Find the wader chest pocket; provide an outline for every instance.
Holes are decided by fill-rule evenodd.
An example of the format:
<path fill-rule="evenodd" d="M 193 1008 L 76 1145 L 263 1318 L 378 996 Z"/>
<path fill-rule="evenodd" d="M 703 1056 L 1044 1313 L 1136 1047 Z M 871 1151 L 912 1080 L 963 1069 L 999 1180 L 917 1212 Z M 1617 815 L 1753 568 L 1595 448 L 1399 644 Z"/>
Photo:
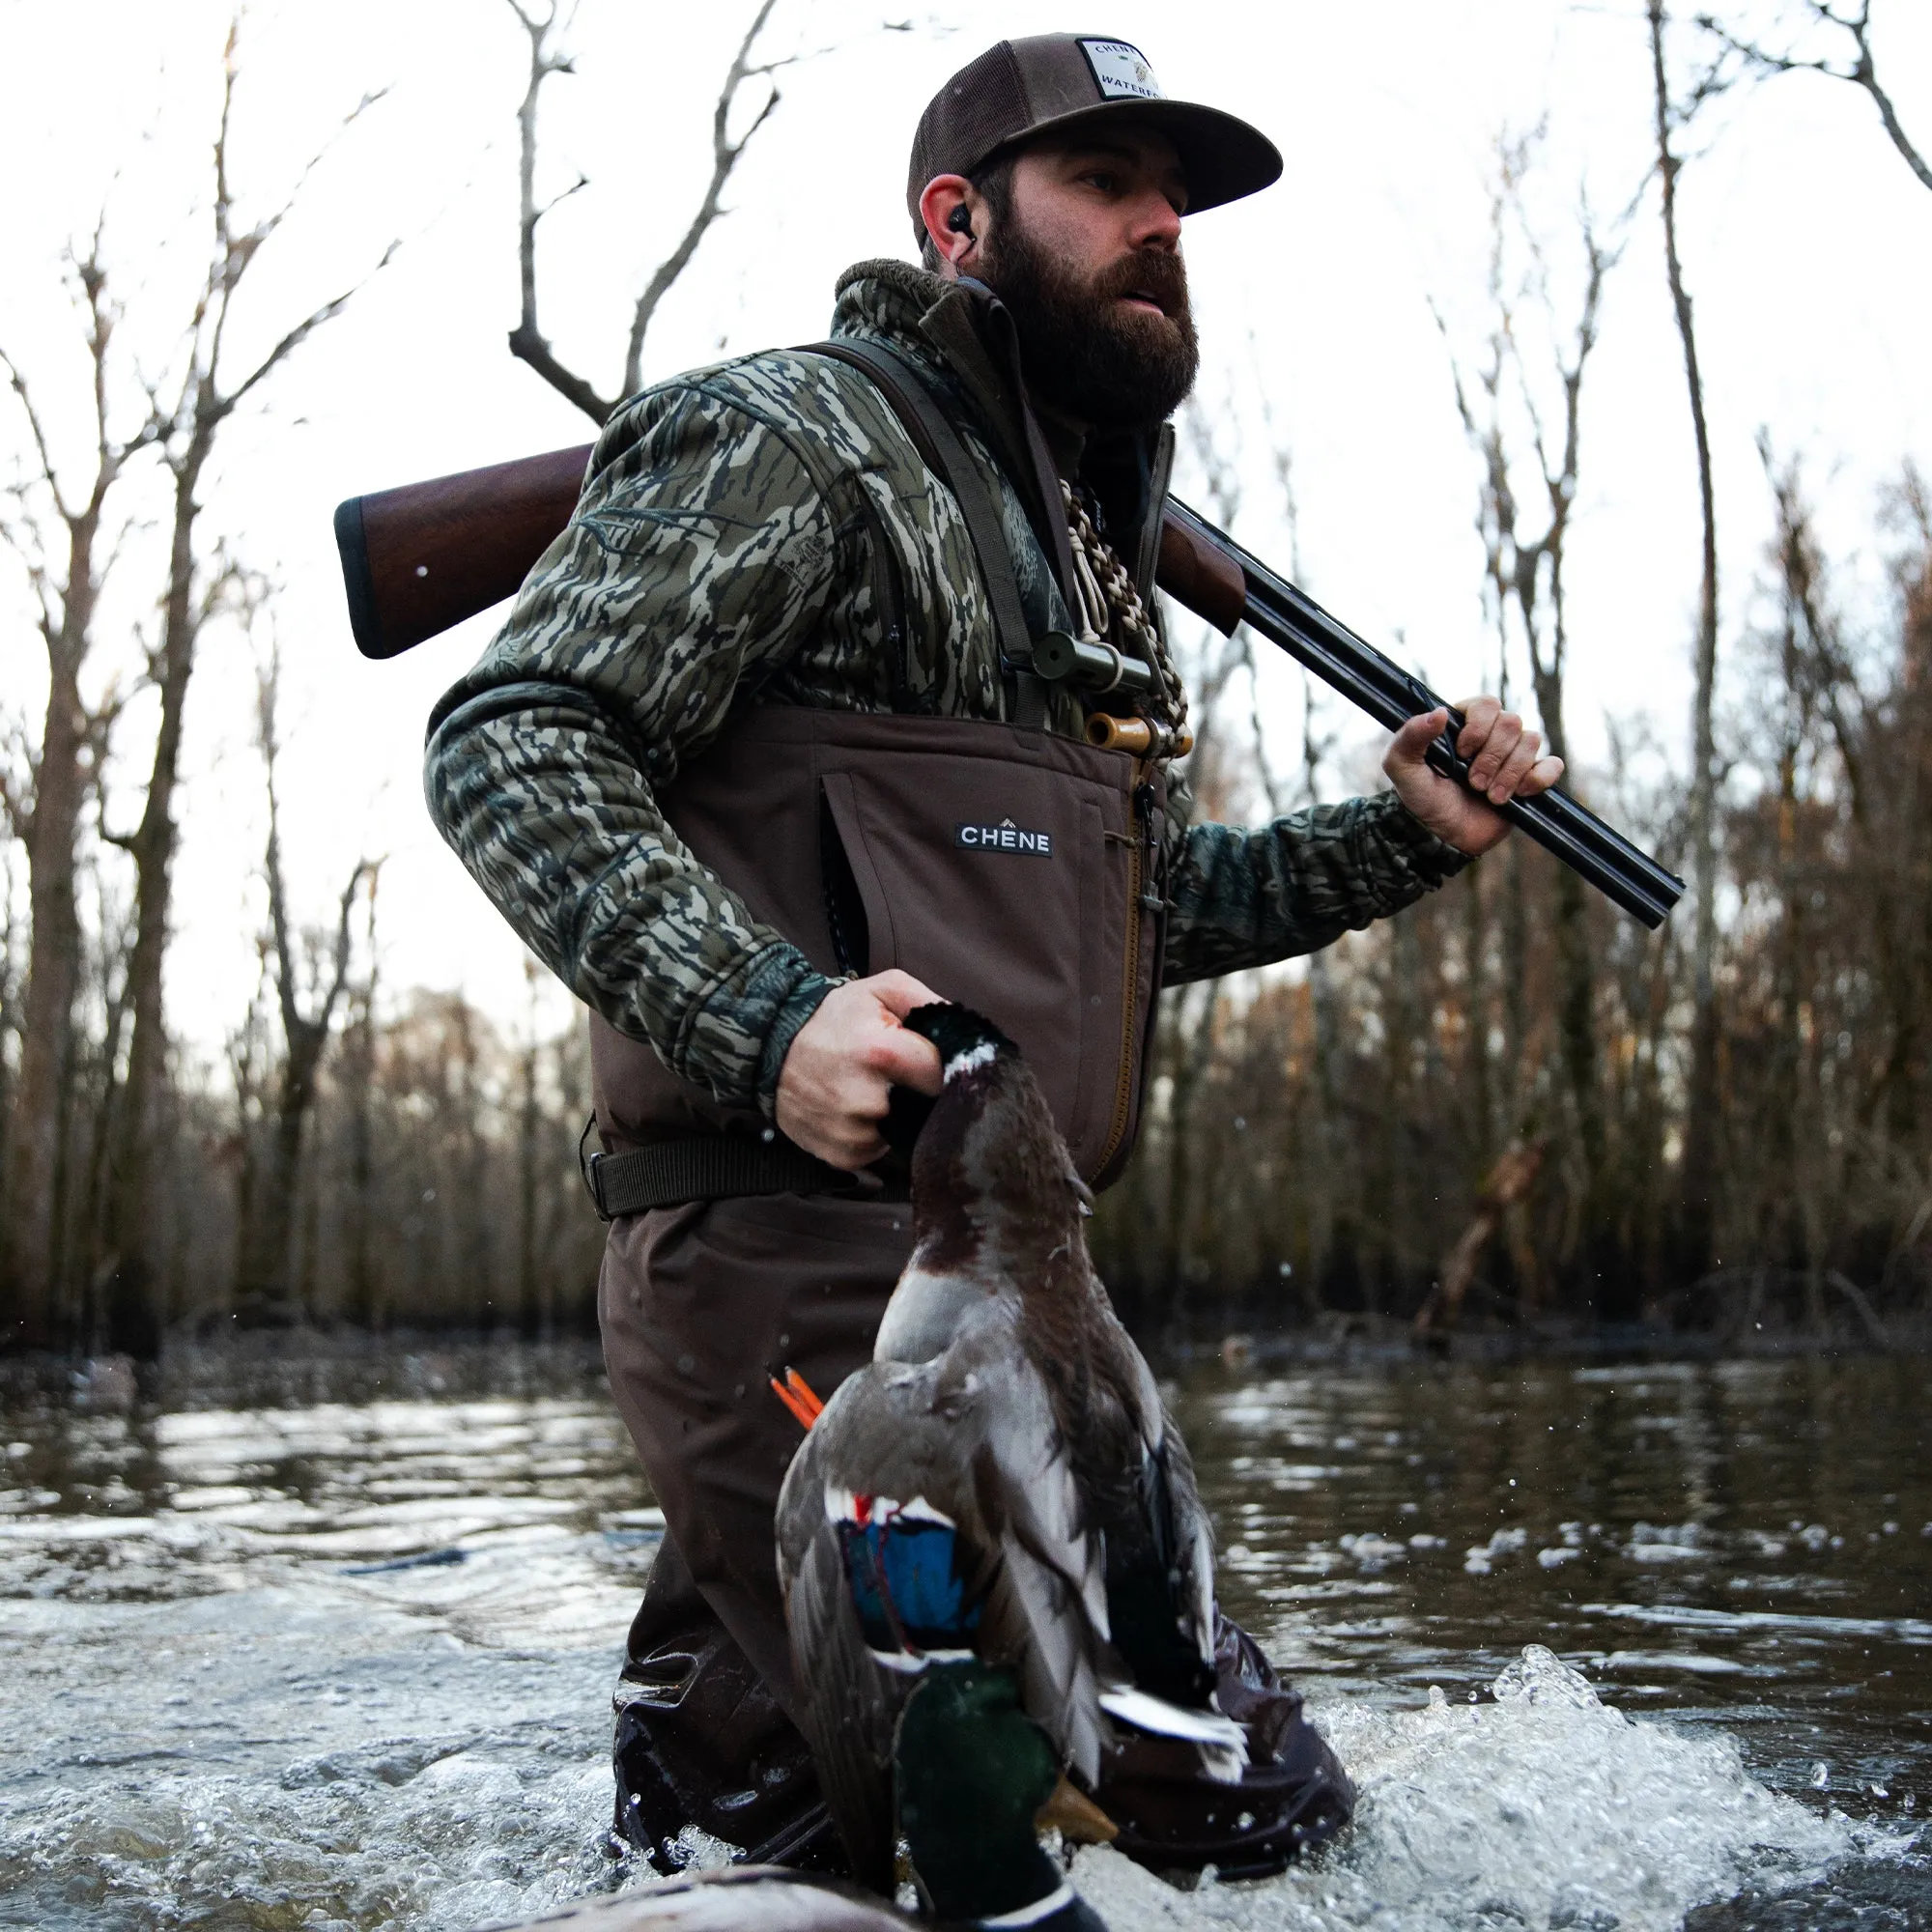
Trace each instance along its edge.
<path fill-rule="evenodd" d="M 871 755 L 862 768 L 822 773 L 826 897 L 837 931 L 865 933 L 864 971 L 905 970 L 943 997 L 981 1010 L 1020 1043 L 1083 1175 L 1096 1167 L 1112 1118 L 1123 1034 L 1124 875 L 1116 840 L 1107 839 L 1107 803 L 1121 815 L 1120 794 L 1025 762 L 923 753 L 908 757 Z M 856 901 L 857 916 L 837 914 L 841 901 Z"/>

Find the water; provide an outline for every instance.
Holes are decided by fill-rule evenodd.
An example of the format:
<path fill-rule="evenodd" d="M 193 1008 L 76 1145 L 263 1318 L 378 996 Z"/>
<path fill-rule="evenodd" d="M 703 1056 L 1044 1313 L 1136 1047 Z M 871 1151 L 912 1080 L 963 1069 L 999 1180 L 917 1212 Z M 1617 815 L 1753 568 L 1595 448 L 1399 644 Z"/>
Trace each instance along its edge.
<path fill-rule="evenodd" d="M 1508 1367 L 1399 1363 L 1189 1371 L 1174 1397 L 1220 1530 L 1223 1597 L 1298 1678 L 1363 1792 L 1357 1826 L 1315 1869 L 1259 1885 L 1171 1889 L 1106 1851 L 1082 1853 L 1076 1876 L 1118 1932 L 1220 1925 L 1312 1932 L 1347 1927 L 1932 1927 L 1932 1845 L 1916 1829 L 1932 1798 L 1932 1467 L 1926 1459 L 1924 1361 L 1873 1359 Z M 110 1372 L 82 1386 L 0 1388 L 0 1924 L 56 1927 L 466 1927 L 642 1878 L 607 1855 L 609 1689 L 658 1522 L 587 1353 L 496 1350 L 382 1360 L 188 1363 L 149 1402 Z"/>

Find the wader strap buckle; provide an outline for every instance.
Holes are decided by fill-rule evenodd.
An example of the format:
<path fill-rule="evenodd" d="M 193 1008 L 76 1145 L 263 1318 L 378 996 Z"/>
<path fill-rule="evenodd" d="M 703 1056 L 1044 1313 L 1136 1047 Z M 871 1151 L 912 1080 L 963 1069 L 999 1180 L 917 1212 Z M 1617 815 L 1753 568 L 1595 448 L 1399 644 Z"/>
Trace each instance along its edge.
<path fill-rule="evenodd" d="M 818 1160 L 789 1142 L 763 1142 L 722 1133 L 661 1143 L 616 1154 L 586 1152 L 586 1143 L 596 1124 L 593 1114 L 579 1141 L 580 1172 L 599 1218 L 607 1223 L 622 1216 L 699 1201 L 781 1193 L 817 1194 L 853 1188 L 854 1177 Z"/>

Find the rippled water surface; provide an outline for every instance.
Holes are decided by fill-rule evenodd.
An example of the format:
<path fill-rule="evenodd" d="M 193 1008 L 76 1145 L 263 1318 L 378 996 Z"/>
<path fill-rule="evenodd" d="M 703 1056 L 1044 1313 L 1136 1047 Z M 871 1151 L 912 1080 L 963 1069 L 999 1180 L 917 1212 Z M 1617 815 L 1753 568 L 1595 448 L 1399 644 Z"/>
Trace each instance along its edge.
<path fill-rule="evenodd" d="M 1510 1365 L 1394 1363 L 1189 1370 L 1173 1393 L 1220 1531 L 1223 1597 L 1303 1683 L 1363 1791 L 1357 1826 L 1316 1869 L 1276 1882 L 1176 1891 L 1107 1853 L 1083 1853 L 1078 1877 L 1115 1927 L 1932 1927 L 1932 1869 L 1916 1828 L 1932 1795 L 1932 1497 L 1924 1359 Z M 609 1689 L 658 1522 L 589 1355 L 495 1350 L 337 1363 L 179 1364 L 152 1400 L 110 1371 L 80 1384 L 0 1389 L 0 1924 L 69 1927 L 465 1927 L 639 1879 L 607 1856 Z"/>

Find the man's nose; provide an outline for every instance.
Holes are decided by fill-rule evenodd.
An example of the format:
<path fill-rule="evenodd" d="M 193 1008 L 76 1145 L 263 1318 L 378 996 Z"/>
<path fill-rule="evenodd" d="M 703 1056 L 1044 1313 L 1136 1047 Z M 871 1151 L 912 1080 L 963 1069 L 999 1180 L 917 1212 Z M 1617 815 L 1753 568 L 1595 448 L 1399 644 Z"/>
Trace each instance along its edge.
<path fill-rule="evenodd" d="M 1181 218 L 1165 193 L 1151 189 L 1136 199 L 1130 238 L 1131 245 L 1136 248 L 1151 246 L 1171 251 L 1178 250 L 1180 242 Z"/>

